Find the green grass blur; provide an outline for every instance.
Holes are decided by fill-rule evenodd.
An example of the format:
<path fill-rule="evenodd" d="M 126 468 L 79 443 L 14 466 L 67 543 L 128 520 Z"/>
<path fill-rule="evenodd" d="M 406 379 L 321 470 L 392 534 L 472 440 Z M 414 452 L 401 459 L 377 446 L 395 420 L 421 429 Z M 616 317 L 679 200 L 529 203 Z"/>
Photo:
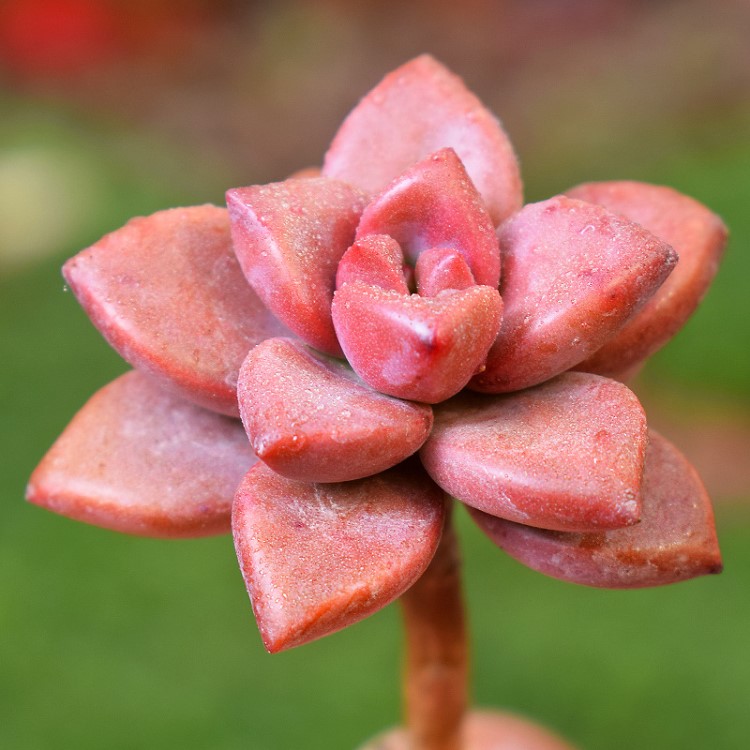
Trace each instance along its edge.
<path fill-rule="evenodd" d="M 133 167 L 126 153 L 114 158 L 105 147 L 97 161 L 105 191 L 103 208 L 57 256 L 0 279 L 1 422 L 0 494 L 0 747 L 10 750 L 129 748 L 263 750 L 350 748 L 399 719 L 400 632 L 395 606 L 348 630 L 292 652 L 271 657 L 263 651 L 228 537 L 179 542 L 136 539 L 77 524 L 22 502 L 26 477 L 68 420 L 93 391 L 126 368 L 97 335 L 64 287 L 58 270 L 62 259 L 132 215 L 191 200 L 221 200 L 219 191 L 200 193 Z M 610 750 L 637 748 L 730 750 L 745 747 L 750 731 L 747 697 L 750 685 L 750 514 L 719 505 L 719 527 L 726 568 L 723 575 L 660 589 L 634 592 L 597 591 L 557 582 L 527 570 L 498 552 L 459 512 L 474 656 L 474 688 L 477 705 L 514 709 L 556 729 L 583 748 Z M 666 183 L 697 197 L 724 216 L 733 238 L 719 279 L 696 318 L 650 366 L 645 383 L 689 393 L 716 393 L 745 409 L 750 401 L 750 317 L 746 313 L 750 260 L 750 144 L 746 138 L 734 137 L 678 149 L 647 163 L 609 160 L 607 175 Z M 529 197 L 538 199 L 575 181 L 606 175 L 584 168 L 566 181 L 552 168 L 545 174 L 530 156 Z M 64 127 L 55 130 L 61 148 L 80 149 L 80 138 Z"/>

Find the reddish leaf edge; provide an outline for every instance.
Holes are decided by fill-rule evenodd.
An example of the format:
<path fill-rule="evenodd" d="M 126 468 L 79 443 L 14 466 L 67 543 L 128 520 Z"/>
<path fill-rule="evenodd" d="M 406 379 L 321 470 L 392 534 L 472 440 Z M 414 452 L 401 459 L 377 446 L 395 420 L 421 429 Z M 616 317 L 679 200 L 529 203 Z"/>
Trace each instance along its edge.
<path fill-rule="evenodd" d="M 238 466 L 249 468 L 255 461 L 239 421 L 202 408 L 162 387 L 159 382 L 137 370 L 131 370 L 98 390 L 84 404 L 54 442 L 30 477 L 25 494 L 29 502 L 59 515 L 112 531 L 143 537 L 184 539 L 226 534 L 231 531 L 231 505 L 233 488 L 222 496 Z M 223 451 L 226 461 L 212 461 L 210 456 L 196 468 L 195 481 L 175 489 L 175 463 L 181 450 L 194 451 L 201 441 L 209 441 Z M 175 420 L 167 434 L 149 427 L 150 413 L 158 410 L 171 414 Z M 133 462 L 150 461 L 132 483 L 120 474 L 128 465 L 122 456 Z M 146 413 L 138 414 L 141 403 L 130 404 L 126 397 L 138 398 L 140 393 L 149 406 Z M 149 484 L 151 495 L 144 494 L 144 476 Z M 77 451 L 85 453 L 79 462 L 74 459 Z M 186 459 L 192 469 L 195 460 Z M 179 491 L 189 493 L 180 498 Z"/>
<path fill-rule="evenodd" d="M 432 560 L 442 537 L 451 501 L 424 472 L 418 459 L 412 457 L 392 469 L 364 479 L 334 484 L 309 483 L 286 479 L 260 462 L 249 471 L 238 487 L 232 510 L 232 532 L 239 565 L 264 646 L 270 655 L 291 649 L 336 633 L 372 615 L 397 599 L 420 579 Z M 285 584 L 284 572 L 271 584 L 268 571 L 276 565 L 272 553 L 281 547 L 262 547 L 262 535 L 246 533 L 256 520 L 248 503 L 247 483 L 264 474 L 294 491 L 295 487 L 315 493 L 316 501 L 308 506 L 314 514 L 318 489 L 324 494 L 337 492 L 337 485 L 345 490 L 386 476 L 385 483 L 392 488 L 400 483 L 399 474 L 406 479 L 407 493 L 417 493 L 421 482 L 427 482 L 420 503 L 432 506 L 423 519 L 435 515 L 427 523 L 426 535 L 421 541 L 422 547 L 406 554 L 402 559 L 390 557 L 386 562 L 382 579 L 373 587 L 373 580 L 367 580 L 368 571 L 364 565 L 358 570 L 364 577 L 361 581 L 353 580 L 332 592 L 323 591 L 328 599 L 317 603 L 304 601 L 304 616 L 290 621 L 288 611 L 279 617 L 278 612 L 293 606 L 296 591 Z M 322 537 L 314 550 L 314 554 L 331 555 L 330 541 Z M 345 555 L 350 545 L 356 545 L 356 523 L 351 532 L 350 544 L 336 545 Z M 281 535 L 273 527 L 274 519 L 270 519 L 271 526 L 264 536 L 279 541 Z M 305 518 L 291 522 L 298 529 L 306 529 Z M 320 568 L 312 570 L 310 561 L 305 567 L 319 579 L 322 574 Z M 261 507 L 260 522 L 265 523 L 269 519 Z M 292 557 L 289 570 L 300 562 Z M 282 609 L 278 608 L 279 596 L 284 600 Z M 250 497 L 250 505 L 257 503 Z"/>
<path fill-rule="evenodd" d="M 712 505 L 697 470 L 673 444 L 651 428 L 643 485 L 644 513 L 640 523 L 634 526 L 601 533 L 562 532 L 536 528 L 494 517 L 467 506 L 470 515 L 491 541 L 523 565 L 543 574 L 570 583 L 604 589 L 636 589 L 675 584 L 706 575 L 716 575 L 723 571 Z M 665 537 L 656 543 L 648 538 L 650 530 L 665 519 L 657 517 L 664 513 L 673 515 L 668 518 L 670 531 L 677 529 L 686 539 L 676 541 Z M 689 499 L 664 497 L 675 486 L 678 492 L 689 492 Z M 684 516 L 692 511 L 703 519 L 690 518 L 686 531 Z M 637 536 L 629 547 L 628 537 Z M 664 479 L 671 469 L 671 480 Z M 664 460 L 657 464 L 656 456 Z M 683 523 L 681 530 L 675 521 Z"/>

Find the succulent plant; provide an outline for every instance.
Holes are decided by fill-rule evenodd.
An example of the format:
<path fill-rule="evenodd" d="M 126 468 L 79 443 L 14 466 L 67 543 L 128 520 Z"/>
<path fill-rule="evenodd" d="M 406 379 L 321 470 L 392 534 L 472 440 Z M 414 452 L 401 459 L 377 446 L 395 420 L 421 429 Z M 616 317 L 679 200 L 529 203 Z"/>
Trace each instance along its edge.
<path fill-rule="evenodd" d="M 696 307 L 715 274 L 727 235 L 721 220 L 699 203 L 668 188 L 632 182 L 591 183 L 524 207 L 517 160 L 502 126 L 456 76 L 430 57 L 421 56 L 388 75 L 349 113 L 319 169 L 308 169 L 278 183 L 229 189 L 226 207 L 205 206 L 171 209 L 131 221 L 65 263 L 63 276 L 107 341 L 135 368 L 92 396 L 48 453 L 29 481 L 28 500 L 71 517 L 127 533 L 173 538 L 233 531 L 236 551 L 264 644 L 272 652 L 300 645 L 348 626 L 401 597 L 407 630 L 406 727 L 371 743 L 368 748 L 478 748 L 487 747 L 564 748 L 566 744 L 512 715 L 466 713 L 467 657 L 451 497 L 461 501 L 490 540 L 527 566 L 563 580 L 610 588 L 655 586 L 721 570 L 710 501 L 695 471 L 674 446 L 650 429 L 636 395 L 623 383 L 679 329 Z"/>

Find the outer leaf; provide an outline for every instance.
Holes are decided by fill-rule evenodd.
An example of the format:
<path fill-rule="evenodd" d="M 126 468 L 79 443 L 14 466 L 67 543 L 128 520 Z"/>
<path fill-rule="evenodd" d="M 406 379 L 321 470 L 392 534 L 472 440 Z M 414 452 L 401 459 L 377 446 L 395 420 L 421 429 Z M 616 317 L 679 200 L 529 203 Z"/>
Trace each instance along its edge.
<path fill-rule="evenodd" d="M 525 565 L 556 578 L 585 585 L 610 588 L 634 588 L 663 585 L 703 575 L 721 572 L 722 566 L 710 501 L 695 470 L 677 449 L 657 433 L 651 430 L 643 483 L 643 514 L 640 524 L 629 528 L 593 534 L 573 534 L 535 529 L 506 521 L 472 510 L 472 516 L 494 542 Z"/>
<path fill-rule="evenodd" d="M 534 526 L 562 530 L 597 530 L 622 527 L 637 522 L 640 515 L 640 488 L 646 448 L 646 419 L 637 397 L 621 383 L 586 373 L 566 373 L 549 382 L 518 393 L 493 397 L 466 393 L 435 409 L 435 427 L 420 453 L 425 469 L 444 490 L 467 504 L 490 514 Z"/>
<path fill-rule="evenodd" d="M 157 377 L 161 383 L 201 406 L 234 416 L 238 414 L 235 391 L 239 367 L 250 348 L 271 335 L 283 335 L 287 330 L 273 318 L 247 284 L 232 251 L 226 210 L 211 205 L 162 211 L 147 217 L 134 219 L 67 262 L 62 273 L 83 307 L 110 344 L 132 365 Z"/>
<path fill-rule="evenodd" d="M 357 239 L 373 234 L 384 234 L 395 238 L 401 246 L 406 257 L 414 264 L 423 251 L 433 248 L 449 248 L 460 252 L 471 270 L 477 284 L 497 287 L 500 276 L 500 254 L 492 221 L 478 193 L 453 149 L 442 149 L 416 164 L 399 176 L 376 198 L 364 210 L 357 231 Z"/>
<path fill-rule="evenodd" d="M 300 343 L 287 339 L 275 338 L 264 342 L 251 351 L 241 370 L 238 391 L 242 418 L 256 454 L 275 471 L 292 479 L 320 482 L 342 482 L 375 474 L 399 463 L 415 452 L 428 436 L 433 421 L 431 407 L 386 396 L 369 388 L 345 365 L 315 354 Z"/>
<path fill-rule="evenodd" d="M 522 206 L 522 190 L 517 161 L 507 136 L 498 121 L 465 86 L 461 80 L 428 55 L 422 55 L 389 74 L 353 109 L 340 128 L 325 158 L 323 173 L 356 185 L 371 194 L 378 194 L 396 177 L 417 162 L 441 148 L 451 147 L 456 151 L 481 195 L 493 220 L 496 225 Z"/>
<path fill-rule="evenodd" d="M 571 197 L 596 203 L 639 224 L 674 248 L 679 256 L 679 262 L 674 271 L 638 314 L 621 329 L 619 333 L 594 354 L 578 365 L 577 369 L 608 375 L 617 375 L 635 368 L 663 345 L 682 327 L 701 301 L 716 273 L 727 240 L 727 230 L 721 219 L 697 201 L 670 188 L 635 182 L 622 181 L 583 184 L 566 193 Z"/>
<path fill-rule="evenodd" d="M 481 391 L 498 393 L 518 390 L 544 381 L 574 366 L 598 349 L 632 317 L 664 281 L 677 262 L 677 256 L 671 248 L 639 226 L 592 204 L 559 196 L 546 201 L 528 205 L 500 228 L 499 235 L 504 267 L 501 292 L 505 306 L 503 325 L 488 357 L 486 370 L 472 380 L 471 387 Z"/>
<path fill-rule="evenodd" d="M 337 265 L 345 251 L 353 242 L 356 228 L 365 199 L 358 190 L 337 180 L 313 177 L 287 180 L 279 183 L 232 189 L 227 192 L 227 202 L 231 219 L 234 248 L 246 278 L 269 309 L 295 333 L 312 346 L 331 355 L 340 356 L 341 352 L 331 321 L 330 309 L 335 283 Z"/>
<path fill-rule="evenodd" d="M 297 646 L 349 626 L 385 606 L 411 586 L 429 564 L 439 541 L 445 514 L 444 496 L 414 461 L 373 477 L 340 484 L 307 484 L 279 477 L 261 462 L 247 474 L 237 493 L 233 510 L 233 526 L 236 549 L 263 641 L 270 653 Z"/>
<path fill-rule="evenodd" d="M 502 302 L 496 289 L 485 286 L 475 286 L 461 291 L 446 291 L 432 298 L 401 294 L 361 282 L 351 282 L 336 290 L 332 311 L 334 323 L 342 347 L 351 366 L 366 383 L 380 392 L 407 399 L 429 403 L 437 403 L 453 395 L 463 388 L 483 362 L 499 327 L 502 314 Z"/>
<path fill-rule="evenodd" d="M 31 502 L 72 518 L 126 533 L 162 537 L 189 537 L 229 532 L 232 497 L 241 478 L 256 461 L 239 422 L 202 409 L 164 391 L 151 378 L 132 370 L 97 392 L 78 413 L 32 475 L 26 495 Z"/>
<path fill-rule="evenodd" d="M 573 750 L 572 746 L 542 727 L 522 717 L 507 712 L 473 711 L 467 715 L 464 723 L 461 750 Z M 406 728 L 396 728 L 381 735 L 362 746 L 359 750 L 412 750 L 413 744 Z"/>

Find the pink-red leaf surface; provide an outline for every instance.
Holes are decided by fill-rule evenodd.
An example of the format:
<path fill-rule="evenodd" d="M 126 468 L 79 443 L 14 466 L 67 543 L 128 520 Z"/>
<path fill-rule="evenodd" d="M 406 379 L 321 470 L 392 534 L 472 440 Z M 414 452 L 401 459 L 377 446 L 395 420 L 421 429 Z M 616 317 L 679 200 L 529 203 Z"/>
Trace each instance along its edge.
<path fill-rule="evenodd" d="M 421 253 L 415 265 L 414 273 L 418 294 L 425 297 L 433 297 L 446 290 L 459 290 L 468 288 L 475 284 L 473 275 L 463 256 L 457 251 L 451 248 L 432 248 Z"/>
<path fill-rule="evenodd" d="M 147 536 L 170 537 L 200 536 L 229 532 L 232 497 L 242 477 L 257 460 L 250 449 L 239 421 L 205 410 L 167 392 L 146 375 L 132 371 L 117 379 L 94 395 L 78 413 L 47 454 L 30 479 L 26 496 L 31 502 L 75 519 L 123 532 Z"/>
<path fill-rule="evenodd" d="M 646 448 L 646 419 L 636 395 L 619 382 L 586 373 L 565 373 L 547 383 L 514 394 L 491 396 L 465 393 L 435 408 L 435 427 L 420 453 L 425 468 L 444 490 L 469 505 L 496 516 L 539 527 L 564 530 L 590 530 L 622 527 L 637 522 L 640 515 L 640 488 Z"/>
<path fill-rule="evenodd" d="M 326 353 L 336 356 L 342 355 L 331 321 L 330 309 L 335 283 L 337 266 L 343 254 L 352 243 L 365 199 L 360 191 L 340 181 L 321 177 L 290 179 L 277 183 L 232 189 L 226 192 L 235 250 L 246 278 L 269 309 L 305 342 Z"/>
<path fill-rule="evenodd" d="M 236 550 L 264 644 L 272 653 L 314 640 L 352 624 L 382 608 L 404 592 L 421 575 L 434 554 L 441 535 L 445 512 L 444 494 L 413 461 L 370 478 L 337 484 L 309 484 L 282 478 L 260 462 L 244 478 L 236 496 L 233 511 L 233 527 Z"/>
<path fill-rule="evenodd" d="M 605 345 L 576 368 L 607 375 L 620 375 L 637 366 L 662 346 L 682 327 L 701 301 L 717 271 L 727 239 L 727 230 L 720 218 L 697 201 L 670 188 L 631 181 L 616 181 L 583 184 L 566 192 L 570 197 L 598 204 L 639 224 L 674 248 L 679 257 L 679 263 L 661 287 L 636 315 Z"/>
<path fill-rule="evenodd" d="M 502 302 L 496 289 L 485 286 L 473 286 L 465 290 L 445 291 L 435 297 L 402 294 L 360 282 L 351 282 L 344 285 L 336 291 L 332 310 L 334 323 L 342 347 L 351 366 L 366 383 L 380 392 L 407 399 L 437 404 L 461 390 L 482 364 L 499 328 L 502 315 Z"/>
<path fill-rule="evenodd" d="M 253 346 L 271 335 L 285 335 L 286 329 L 274 319 L 246 282 L 233 253 L 226 209 L 208 205 L 162 211 L 147 217 L 136 218 L 68 261 L 63 268 L 64 277 L 93 322 L 109 342 L 130 364 L 157 377 L 163 384 L 196 403 L 218 412 L 237 416 L 236 385 L 240 364 Z"/>
<path fill-rule="evenodd" d="M 722 566 L 710 500 L 695 470 L 675 447 L 651 430 L 643 481 L 643 511 L 640 523 L 632 527 L 597 533 L 578 534 L 549 531 L 516 524 L 472 510 L 475 520 L 494 542 L 525 565 L 556 578 L 585 585 L 610 588 L 634 588 L 663 585 L 721 571 Z"/>
<path fill-rule="evenodd" d="M 357 239 L 372 234 L 387 234 L 398 241 L 406 258 L 414 264 L 422 251 L 432 248 L 449 248 L 460 252 L 471 270 L 477 284 L 497 287 L 500 275 L 500 255 L 492 221 L 478 193 L 453 149 L 442 149 L 424 159 L 399 176 L 376 198 L 365 208 L 357 229 Z"/>
<path fill-rule="evenodd" d="M 505 307 L 502 328 L 488 356 L 486 370 L 473 379 L 471 387 L 484 392 L 497 393 L 518 390 L 544 381 L 576 365 L 603 345 L 634 315 L 665 280 L 678 260 L 673 249 L 638 225 L 590 203 L 559 196 L 542 202 L 528 205 L 499 228 L 500 247 L 503 258 L 503 276 L 500 289 Z"/>
<path fill-rule="evenodd" d="M 362 478 L 392 467 L 414 453 L 424 442 L 432 426 L 432 412 L 429 406 L 386 396 L 368 387 L 343 363 L 316 354 L 299 342 L 282 338 L 268 339 L 251 351 L 241 370 L 238 393 L 242 419 L 256 454 L 275 471 L 289 478 L 313 482 L 338 482 Z"/>
<path fill-rule="evenodd" d="M 338 266 L 336 278 L 336 289 L 355 280 L 369 285 L 391 290 L 405 295 L 410 292 L 405 274 L 406 267 L 402 250 L 398 242 L 393 238 L 387 235 L 370 234 L 359 239 L 345 252 Z"/>
<path fill-rule="evenodd" d="M 466 87 L 462 80 L 428 55 L 422 55 L 390 73 L 352 110 L 338 131 L 325 158 L 323 173 L 358 186 L 370 194 L 378 194 L 395 178 L 413 165 L 441 148 L 450 147 L 455 150 L 481 195 L 496 226 L 522 206 L 522 189 L 517 160 L 509 140 L 499 122 Z"/>

